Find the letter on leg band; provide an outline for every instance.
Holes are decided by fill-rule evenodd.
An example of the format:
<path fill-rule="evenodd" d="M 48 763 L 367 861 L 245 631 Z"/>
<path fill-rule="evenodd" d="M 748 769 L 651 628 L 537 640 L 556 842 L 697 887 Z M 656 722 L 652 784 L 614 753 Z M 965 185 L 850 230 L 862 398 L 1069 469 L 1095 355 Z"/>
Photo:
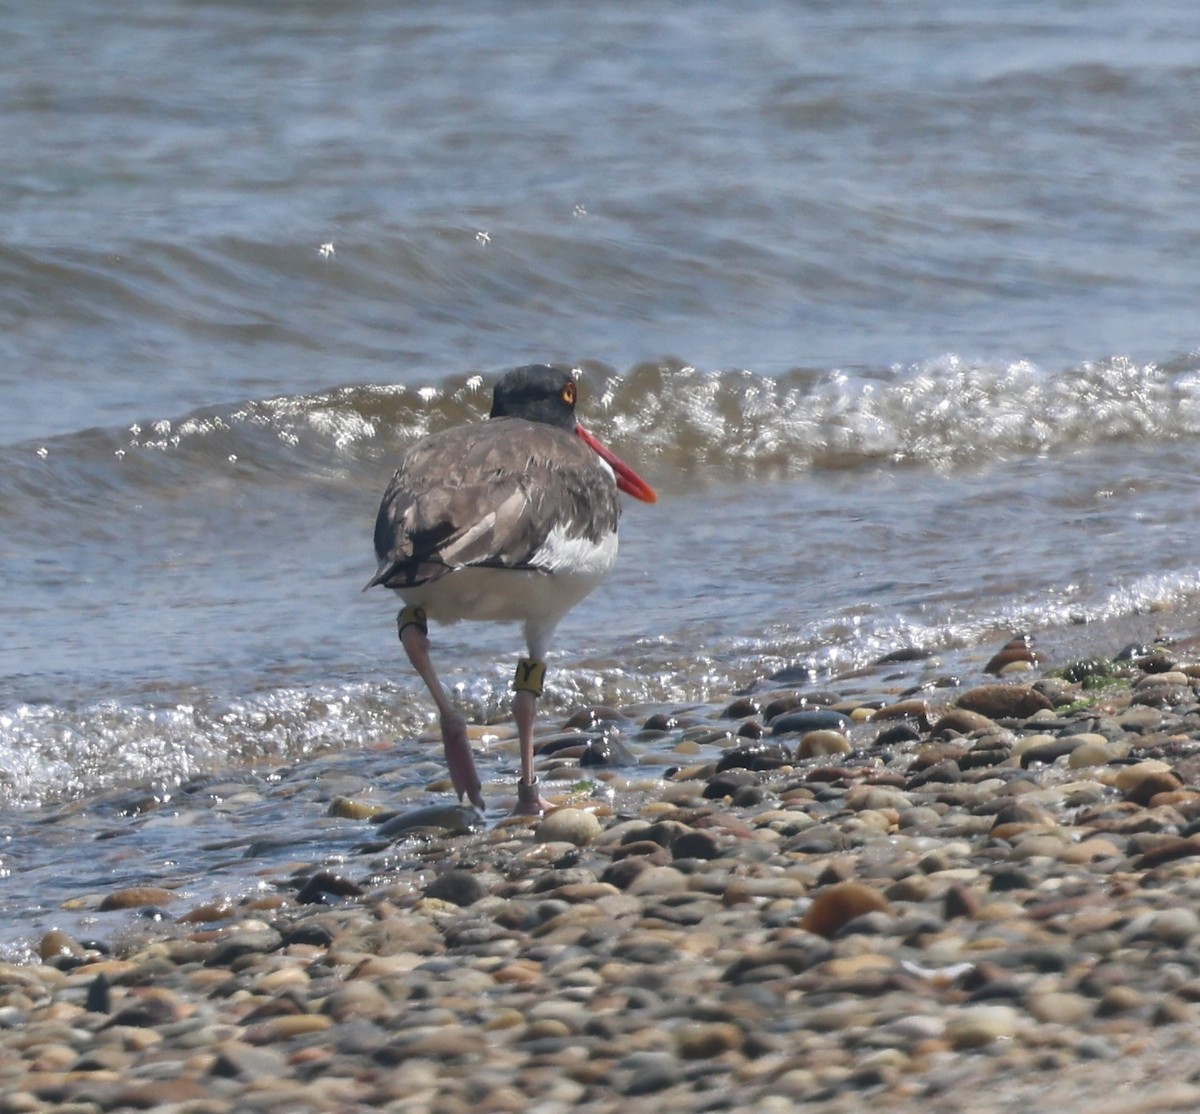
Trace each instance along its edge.
<path fill-rule="evenodd" d="M 518 661 L 513 686 L 515 690 L 528 692 L 537 697 L 542 696 L 546 666 L 545 663 L 531 658 L 523 658 Z"/>
<path fill-rule="evenodd" d="M 399 612 L 397 620 L 398 634 L 402 636 L 404 630 L 407 626 L 416 625 L 422 633 L 428 634 L 427 617 L 425 609 L 419 606 L 407 605 Z"/>

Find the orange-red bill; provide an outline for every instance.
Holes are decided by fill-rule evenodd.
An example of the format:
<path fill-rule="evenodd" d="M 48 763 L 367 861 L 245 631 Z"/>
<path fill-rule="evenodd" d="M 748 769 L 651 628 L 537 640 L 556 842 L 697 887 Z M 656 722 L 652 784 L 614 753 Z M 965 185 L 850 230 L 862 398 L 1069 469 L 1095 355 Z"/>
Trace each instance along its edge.
<path fill-rule="evenodd" d="M 619 489 L 640 500 L 649 503 L 654 503 L 658 500 L 655 491 L 630 466 L 626 464 L 581 425 L 576 424 L 575 433 L 588 444 L 613 470 Z"/>

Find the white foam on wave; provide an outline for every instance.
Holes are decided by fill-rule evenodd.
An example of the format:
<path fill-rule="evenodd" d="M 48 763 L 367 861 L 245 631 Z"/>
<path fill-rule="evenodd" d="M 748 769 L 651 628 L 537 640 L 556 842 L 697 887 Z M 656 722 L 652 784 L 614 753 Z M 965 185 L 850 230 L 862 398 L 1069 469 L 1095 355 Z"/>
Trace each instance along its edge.
<path fill-rule="evenodd" d="M 1022 360 L 974 360 L 950 353 L 917 364 L 875 368 L 794 369 L 770 376 L 747 369 L 703 370 L 675 359 L 639 364 L 623 374 L 598 363 L 584 364 L 581 417 L 603 438 L 642 463 L 660 457 L 663 472 L 692 476 L 786 476 L 819 468 L 922 467 L 945 470 L 1023 455 L 1043 456 L 1112 441 L 1177 441 L 1200 433 L 1200 368 L 1194 355 L 1164 366 L 1116 356 L 1053 370 Z M 124 462 L 149 456 L 188 459 L 190 475 L 207 460 L 222 474 L 232 454 L 247 469 L 259 464 L 270 474 L 318 473 L 331 462 L 396 456 L 403 446 L 439 428 L 484 418 L 494 376 L 469 375 L 414 389 L 401 384 L 361 384 L 206 408 L 179 417 L 141 420 L 119 431 L 85 431 L 59 439 L 52 448 L 56 458 L 111 459 L 115 452 Z M 49 453 L 45 445 L 28 444 L 28 452 Z M 282 451 L 286 469 L 272 467 Z"/>
<path fill-rule="evenodd" d="M 1200 431 L 1200 373 L 1187 361 L 1177 368 L 1138 362 L 1119 356 L 1059 369 L 1045 369 L 1025 360 L 974 361 L 951 353 L 917 364 L 878 369 L 797 369 L 772 378 L 744 370 L 703 372 L 677 361 L 640 365 L 625 376 L 609 376 L 598 393 L 603 416 L 613 434 L 690 471 L 715 468 L 730 472 L 793 473 L 817 467 L 851 467 L 873 464 L 928 466 L 941 469 L 1000 458 L 1012 453 L 1040 455 L 1115 440 L 1184 438 Z"/>
<path fill-rule="evenodd" d="M 322 690 L 282 689 L 232 698 L 202 698 L 163 706 L 105 701 L 81 707 L 23 704 L 0 711 L 0 805 L 32 806 L 121 787 L 144 786 L 166 794 L 189 779 L 231 765 L 276 761 L 287 762 L 329 749 L 370 747 L 422 729 L 427 721 L 425 709 L 391 687 L 357 683 Z"/>

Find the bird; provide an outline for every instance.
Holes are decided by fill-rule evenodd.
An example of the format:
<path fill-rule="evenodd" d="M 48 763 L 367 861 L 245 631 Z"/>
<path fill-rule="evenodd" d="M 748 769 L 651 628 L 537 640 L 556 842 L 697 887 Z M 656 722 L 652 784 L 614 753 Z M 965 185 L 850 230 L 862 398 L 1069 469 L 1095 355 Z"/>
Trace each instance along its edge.
<path fill-rule="evenodd" d="M 363 590 L 380 585 L 397 593 L 403 604 L 396 623 L 402 647 L 437 708 L 448 771 L 456 794 L 482 810 L 485 806 L 463 716 L 451 703 L 432 663 L 428 621 L 516 621 L 523 624 L 527 655 L 517 663 L 512 706 L 521 752 L 515 813 L 539 815 L 549 806 L 541 796 L 534 768 L 533 731 L 550 641 L 561 619 L 596 587 L 613 566 L 618 552 L 619 490 L 648 504 L 658 500 L 653 488 L 575 420 L 578 386 L 572 371 L 538 363 L 509 370 L 495 385 L 489 419 L 450 428 L 422 438 L 407 450 L 381 500 L 373 533 L 378 569 Z"/>

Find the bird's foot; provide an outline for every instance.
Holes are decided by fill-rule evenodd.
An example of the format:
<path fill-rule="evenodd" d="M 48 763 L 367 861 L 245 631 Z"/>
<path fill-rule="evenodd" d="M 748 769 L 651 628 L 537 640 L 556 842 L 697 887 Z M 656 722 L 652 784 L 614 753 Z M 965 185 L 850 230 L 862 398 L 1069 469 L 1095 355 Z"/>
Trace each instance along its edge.
<path fill-rule="evenodd" d="M 452 784 L 460 800 L 465 796 L 475 807 L 481 810 L 485 808 L 480 782 L 467 734 L 465 721 L 457 716 L 442 717 L 441 723 L 444 751 Z"/>
<path fill-rule="evenodd" d="M 514 815 L 540 816 L 553 806 L 540 795 L 540 782 L 535 778 L 530 784 L 519 780 L 517 787 L 517 802 L 513 811 Z"/>

